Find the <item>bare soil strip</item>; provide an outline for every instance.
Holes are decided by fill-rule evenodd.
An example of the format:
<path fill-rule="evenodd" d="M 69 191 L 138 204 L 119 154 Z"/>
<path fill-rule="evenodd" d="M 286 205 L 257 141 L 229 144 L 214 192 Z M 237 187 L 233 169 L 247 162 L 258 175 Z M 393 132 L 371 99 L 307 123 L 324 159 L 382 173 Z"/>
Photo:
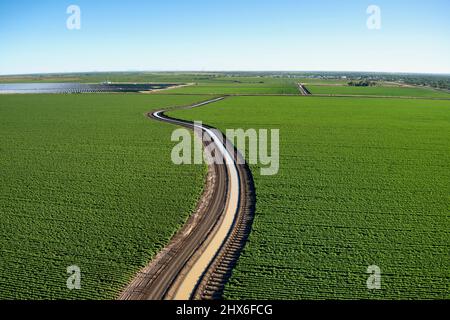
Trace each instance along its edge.
<path fill-rule="evenodd" d="M 304 96 L 311 95 L 310 91 L 306 88 L 304 84 L 300 83 L 298 83 L 298 87 L 301 94 L 302 95 Z"/>
<path fill-rule="evenodd" d="M 140 93 L 148 94 L 152 94 L 157 93 L 163 91 L 165 91 L 178 88 L 186 87 L 191 86 L 196 84 L 194 83 L 188 83 L 184 84 L 176 85 L 168 87 L 161 89 L 155 89 L 147 91 L 140 91 Z"/>

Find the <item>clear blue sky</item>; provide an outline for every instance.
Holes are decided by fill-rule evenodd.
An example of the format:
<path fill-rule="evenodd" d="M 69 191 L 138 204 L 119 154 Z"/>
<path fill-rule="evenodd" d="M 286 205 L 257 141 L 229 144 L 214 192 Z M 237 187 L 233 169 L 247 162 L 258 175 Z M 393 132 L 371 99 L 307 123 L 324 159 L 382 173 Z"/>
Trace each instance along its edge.
<path fill-rule="evenodd" d="M 42 0 L 38 1 L 12 0 L 0 0 L 0 74 L 52 72 L 154 70 L 335 70 L 450 73 L 450 0 L 307 0 L 220 0 L 160 1 L 146 0 Z M 381 7 L 381 30 L 369 30 L 366 25 L 367 16 L 366 9 L 371 3 Z M 73 3 L 81 8 L 81 30 L 66 29 L 67 7 Z"/>

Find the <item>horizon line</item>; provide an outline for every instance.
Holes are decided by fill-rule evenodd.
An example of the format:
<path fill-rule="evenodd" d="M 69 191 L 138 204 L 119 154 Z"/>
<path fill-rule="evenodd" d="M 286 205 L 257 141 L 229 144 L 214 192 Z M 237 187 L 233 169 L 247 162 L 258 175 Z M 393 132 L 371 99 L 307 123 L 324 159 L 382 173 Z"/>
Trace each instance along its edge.
<path fill-rule="evenodd" d="M 427 75 L 450 76 L 450 73 L 444 72 L 416 72 L 394 71 L 365 71 L 361 70 L 357 71 L 343 70 L 262 70 L 204 70 L 162 70 L 124 70 L 102 71 L 95 70 L 91 71 L 46 72 L 19 73 L 7 74 L 0 73 L 0 77 L 17 76 L 53 75 L 76 74 L 81 74 L 85 73 L 89 74 L 100 73 L 141 73 L 145 72 L 154 73 L 231 73 L 235 72 L 250 73 L 277 73 L 275 72 L 284 73 L 363 73 L 386 74 L 409 75 Z"/>

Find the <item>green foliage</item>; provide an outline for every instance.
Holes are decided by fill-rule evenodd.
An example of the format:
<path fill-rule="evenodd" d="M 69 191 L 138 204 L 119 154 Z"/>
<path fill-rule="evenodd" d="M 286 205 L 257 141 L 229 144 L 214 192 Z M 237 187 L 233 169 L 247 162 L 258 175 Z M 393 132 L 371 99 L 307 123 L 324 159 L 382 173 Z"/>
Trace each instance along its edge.
<path fill-rule="evenodd" d="M 126 94 L 80 95 L 0 95 L 0 299 L 112 299 L 145 264 L 164 246 L 193 210 L 202 191 L 205 172 L 203 165 L 177 166 L 172 164 L 170 155 L 173 144 L 169 139 L 174 126 L 147 119 L 144 113 L 159 107 L 190 104 L 205 98 L 198 96 L 165 96 Z M 82 272 L 81 290 L 69 291 L 66 287 L 66 267 L 77 264 Z"/>
<path fill-rule="evenodd" d="M 248 242 L 225 292 L 226 298 L 233 299 L 449 299 L 449 275 L 450 217 L 449 213 L 450 175 L 450 101 L 393 99 L 298 97 L 233 97 L 218 103 L 190 110 L 173 111 L 172 115 L 182 118 L 201 121 L 221 128 L 280 128 L 280 172 L 274 176 L 260 176 L 258 166 L 252 166 L 256 185 L 257 203 L 254 225 Z M 368 290 L 366 285 L 368 265 L 379 265 L 382 273 L 382 290 Z"/>

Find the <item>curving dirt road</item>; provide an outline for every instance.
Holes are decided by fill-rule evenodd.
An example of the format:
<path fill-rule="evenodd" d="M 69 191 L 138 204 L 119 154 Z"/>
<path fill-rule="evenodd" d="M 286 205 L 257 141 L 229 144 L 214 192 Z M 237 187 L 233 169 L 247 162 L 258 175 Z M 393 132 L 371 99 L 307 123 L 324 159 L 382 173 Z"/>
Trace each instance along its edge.
<path fill-rule="evenodd" d="M 120 295 L 118 299 L 131 300 L 151 300 L 173 299 L 180 300 L 221 298 L 224 286 L 229 278 L 250 231 L 253 219 L 255 198 L 253 181 L 249 168 L 245 165 L 237 164 L 235 158 L 241 156 L 219 131 L 207 126 L 168 117 L 162 110 L 147 114 L 151 118 L 192 129 L 195 127 L 209 137 L 212 142 L 203 142 L 206 147 L 210 143 L 215 143 L 217 151 L 224 160 L 224 164 L 213 164 L 209 165 L 206 187 L 196 211 L 182 228 L 173 238 L 167 247 L 162 250 L 150 264 L 142 270 L 138 274 Z M 189 106 L 183 108 L 194 108 L 222 100 L 224 96 Z"/>

